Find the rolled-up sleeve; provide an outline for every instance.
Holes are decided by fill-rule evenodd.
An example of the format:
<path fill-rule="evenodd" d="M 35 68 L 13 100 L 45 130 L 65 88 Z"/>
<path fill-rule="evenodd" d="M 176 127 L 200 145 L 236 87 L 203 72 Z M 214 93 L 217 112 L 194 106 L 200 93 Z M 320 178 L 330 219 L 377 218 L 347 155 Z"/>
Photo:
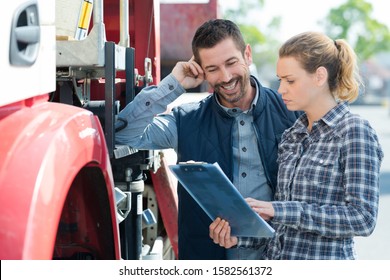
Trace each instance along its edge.
<path fill-rule="evenodd" d="M 177 130 L 175 118 L 170 112 L 166 112 L 168 105 L 186 91 L 171 74 L 162 80 L 158 86 L 150 86 L 144 89 L 119 113 L 116 127 L 124 126 L 125 127 L 115 134 L 117 144 L 127 145 L 137 149 L 160 149 L 177 148 Z"/>

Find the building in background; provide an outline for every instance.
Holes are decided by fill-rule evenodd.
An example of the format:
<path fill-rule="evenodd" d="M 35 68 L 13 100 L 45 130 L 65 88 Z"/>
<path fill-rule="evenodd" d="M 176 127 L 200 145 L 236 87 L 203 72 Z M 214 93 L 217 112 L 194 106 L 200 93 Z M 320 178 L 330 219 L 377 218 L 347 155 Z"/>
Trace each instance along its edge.
<path fill-rule="evenodd" d="M 196 29 L 204 22 L 210 19 L 216 18 L 220 18 L 220 10 L 218 4 L 218 0 L 194 0 L 196 1 L 161 0 L 160 3 L 160 25 L 161 59 L 161 78 L 167 76 L 178 61 L 189 60 L 192 56 L 191 42 Z M 199 89 L 193 89 L 196 91 L 207 91 L 207 85 L 202 84 Z"/>

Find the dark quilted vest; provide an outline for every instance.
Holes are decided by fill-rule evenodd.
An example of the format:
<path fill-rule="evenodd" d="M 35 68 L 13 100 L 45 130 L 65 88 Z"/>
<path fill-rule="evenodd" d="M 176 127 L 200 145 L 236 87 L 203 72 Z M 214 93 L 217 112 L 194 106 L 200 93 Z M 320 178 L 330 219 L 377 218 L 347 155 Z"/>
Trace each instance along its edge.
<path fill-rule="evenodd" d="M 182 105 L 173 109 L 177 123 L 178 133 L 178 162 L 191 160 L 212 163 L 217 162 L 228 177 L 232 180 L 232 127 L 234 120 L 217 103 L 213 94 L 199 102 Z M 284 130 L 292 125 L 296 119 L 297 114 L 288 111 L 280 98 L 279 94 L 267 88 L 263 88 L 257 80 L 253 78 L 260 90 L 259 98 L 254 111 L 254 121 L 257 132 L 260 153 L 268 183 L 275 189 L 277 169 L 277 146 Z M 179 183 L 178 189 L 179 211 L 178 217 L 179 239 L 179 259 L 225 259 L 225 249 L 213 243 L 209 235 L 209 226 L 212 221 L 189 195 Z"/>

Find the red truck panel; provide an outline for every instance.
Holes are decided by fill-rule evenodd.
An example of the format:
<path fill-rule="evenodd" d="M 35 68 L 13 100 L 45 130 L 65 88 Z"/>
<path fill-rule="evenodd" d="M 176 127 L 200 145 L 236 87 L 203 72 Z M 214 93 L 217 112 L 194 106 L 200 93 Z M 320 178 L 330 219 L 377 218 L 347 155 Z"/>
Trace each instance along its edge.
<path fill-rule="evenodd" d="M 57 229 L 64 204 L 73 181 L 82 168 L 89 165 L 97 166 L 102 172 L 110 202 L 111 216 L 116 218 L 116 211 L 113 196 L 113 179 L 110 172 L 111 168 L 101 127 L 96 117 L 89 112 L 73 106 L 47 102 L 48 95 L 43 95 L 0 108 L 0 130 L 2 134 L 0 145 L 0 214 L 0 259 L 52 259 Z M 118 236 L 117 222 L 114 218 L 111 223 L 111 229 L 113 236 Z M 116 258 L 120 258 L 119 245 L 115 243 L 116 251 Z M 119 238 L 114 239 L 118 243 Z"/>

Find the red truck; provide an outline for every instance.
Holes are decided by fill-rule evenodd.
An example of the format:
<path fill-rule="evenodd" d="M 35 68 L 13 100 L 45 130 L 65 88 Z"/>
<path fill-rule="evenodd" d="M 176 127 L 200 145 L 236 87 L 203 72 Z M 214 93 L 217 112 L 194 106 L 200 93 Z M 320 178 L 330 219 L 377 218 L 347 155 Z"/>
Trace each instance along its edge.
<path fill-rule="evenodd" d="M 219 16 L 217 0 L 175 3 L 168 1 L 147 0 L 13 0 L 0 10 L 2 42 L 0 46 L 0 66 L 3 79 L 3 92 L 0 97 L 0 240 L 0 259 L 176 259 L 178 254 L 177 241 L 177 208 L 176 181 L 168 170 L 164 151 L 141 151 L 115 144 L 116 120 L 117 114 L 145 86 L 158 83 L 167 73 L 178 60 L 188 59 L 191 55 L 190 41 L 195 30 L 203 21 Z"/>
<path fill-rule="evenodd" d="M 138 151 L 131 148 L 115 145 L 115 122 L 118 111 L 128 103 L 142 87 L 160 81 L 159 1 L 151 0 L 13 0 L 1 9 L 2 42 L 0 46 L 0 64 L 4 87 L 0 100 L 0 259 L 174 259 L 177 255 L 177 207 L 175 187 L 160 151 Z"/>

